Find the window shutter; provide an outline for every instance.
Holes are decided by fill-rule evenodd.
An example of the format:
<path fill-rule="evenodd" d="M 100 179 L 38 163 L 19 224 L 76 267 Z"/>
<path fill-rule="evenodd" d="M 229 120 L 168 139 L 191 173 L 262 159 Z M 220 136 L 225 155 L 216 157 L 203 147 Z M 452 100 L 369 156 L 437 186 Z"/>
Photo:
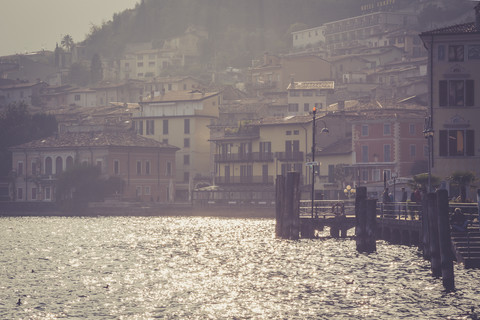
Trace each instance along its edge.
<path fill-rule="evenodd" d="M 439 81 L 439 106 L 443 107 L 444 106 L 448 106 L 448 81 L 446 80 L 443 80 Z"/>
<path fill-rule="evenodd" d="M 442 156 L 447 156 L 448 154 L 448 135 L 447 130 L 440 130 L 439 135 L 439 155 Z"/>
<path fill-rule="evenodd" d="M 474 130 L 466 130 L 466 155 L 469 156 L 473 156 L 475 155 L 474 140 Z"/>
<path fill-rule="evenodd" d="M 474 106 L 474 80 L 466 80 L 466 106 Z"/>

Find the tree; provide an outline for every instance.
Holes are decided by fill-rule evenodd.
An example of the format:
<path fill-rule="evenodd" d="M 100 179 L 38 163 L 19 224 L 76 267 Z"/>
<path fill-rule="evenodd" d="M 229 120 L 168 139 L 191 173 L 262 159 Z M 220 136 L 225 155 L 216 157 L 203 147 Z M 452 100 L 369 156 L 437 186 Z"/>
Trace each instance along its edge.
<path fill-rule="evenodd" d="M 101 60 L 99 54 L 96 53 L 92 58 L 91 62 L 90 73 L 91 83 L 94 84 L 98 83 L 99 81 L 103 80 L 103 69 Z"/>
<path fill-rule="evenodd" d="M 466 195 L 467 187 L 476 180 L 476 178 L 473 172 L 465 171 L 454 171 L 451 176 L 447 178 L 453 185 L 458 187 L 460 190 L 461 203 L 466 201 Z"/>
<path fill-rule="evenodd" d="M 6 111 L 2 114 L 0 114 L 0 176 L 7 176 L 12 169 L 11 157 L 11 153 L 8 148 L 14 146 L 34 140 L 50 136 L 57 131 L 57 122 L 54 116 L 41 113 L 32 115 L 28 112 L 26 104 L 22 103 L 18 104 L 12 104 L 8 106 Z"/>
<path fill-rule="evenodd" d="M 67 50 L 69 52 L 70 52 L 74 45 L 73 39 L 70 35 L 66 34 L 62 39 L 61 42 L 61 46 Z"/>
<path fill-rule="evenodd" d="M 422 173 L 414 176 L 413 177 L 413 182 L 414 180 L 412 187 L 414 188 L 419 187 L 420 189 L 427 190 L 428 188 L 428 173 Z M 440 185 L 440 181 L 441 181 L 439 177 L 432 175 L 431 176 L 430 181 L 433 188 L 437 187 Z"/>
<path fill-rule="evenodd" d="M 123 190 L 123 180 L 113 177 L 107 179 L 101 176 L 101 172 L 100 167 L 86 164 L 77 164 L 60 174 L 57 181 L 57 189 L 56 200 L 65 211 L 72 212 L 78 212 L 83 210 L 87 207 L 89 202 L 98 201 L 103 201 L 105 197 L 115 193 L 121 193 Z"/>

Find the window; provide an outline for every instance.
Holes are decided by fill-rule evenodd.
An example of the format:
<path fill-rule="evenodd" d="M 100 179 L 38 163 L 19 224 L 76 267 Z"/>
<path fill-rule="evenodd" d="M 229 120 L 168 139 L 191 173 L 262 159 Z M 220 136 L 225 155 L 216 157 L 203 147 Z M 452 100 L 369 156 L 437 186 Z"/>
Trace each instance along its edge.
<path fill-rule="evenodd" d="M 190 147 L 190 139 L 188 138 L 184 138 L 184 147 L 186 148 Z"/>
<path fill-rule="evenodd" d="M 137 67 L 143 67 L 143 62 L 138 62 L 137 65 Z"/>
<path fill-rule="evenodd" d="M 19 176 L 23 175 L 23 162 L 18 162 L 17 165 L 17 175 Z"/>
<path fill-rule="evenodd" d="M 148 64 L 149 67 L 154 67 L 155 66 L 155 62 L 154 61 L 150 61 Z"/>
<path fill-rule="evenodd" d="M 260 142 L 259 146 L 259 150 L 260 154 L 266 154 L 271 153 L 271 142 Z"/>
<path fill-rule="evenodd" d="M 440 80 L 439 83 L 439 106 L 474 106 L 474 80 Z"/>
<path fill-rule="evenodd" d="M 184 155 L 184 165 L 189 165 L 190 163 L 190 156 L 188 155 Z"/>
<path fill-rule="evenodd" d="M 168 134 L 168 120 L 163 120 L 163 134 Z"/>
<path fill-rule="evenodd" d="M 22 200 L 23 198 L 23 189 L 21 188 L 17 188 L 17 199 Z"/>
<path fill-rule="evenodd" d="M 137 121 L 135 122 L 136 124 L 136 128 L 137 134 L 142 135 L 143 135 L 143 121 Z"/>
<path fill-rule="evenodd" d="M 384 177 L 386 177 L 386 180 L 390 180 L 391 178 L 391 170 L 386 170 L 382 171 L 384 172 Z"/>
<path fill-rule="evenodd" d="M 136 171 L 137 175 L 140 175 L 142 172 L 142 163 L 141 161 L 137 161 L 136 166 Z"/>
<path fill-rule="evenodd" d="M 52 170 L 53 166 L 52 163 L 52 159 L 51 157 L 47 157 L 45 160 L 45 174 L 50 175 L 52 174 Z"/>
<path fill-rule="evenodd" d="M 151 195 L 151 190 L 150 186 L 145 186 L 144 190 L 144 194 L 147 195 Z"/>
<path fill-rule="evenodd" d="M 190 134 L 190 119 L 184 119 L 184 133 L 186 134 Z"/>
<path fill-rule="evenodd" d="M 409 127 L 409 134 L 411 135 L 415 135 L 416 131 L 416 129 L 415 124 L 410 124 Z"/>
<path fill-rule="evenodd" d="M 119 160 L 114 160 L 114 174 L 117 175 L 119 174 Z"/>
<path fill-rule="evenodd" d="M 286 130 L 286 134 L 287 136 L 292 134 L 292 131 L 288 130 L 287 132 Z"/>
<path fill-rule="evenodd" d="M 448 48 L 448 61 L 451 62 L 459 62 L 464 61 L 464 46 L 462 45 L 449 45 Z"/>
<path fill-rule="evenodd" d="M 136 189 L 136 196 L 138 196 L 142 195 L 142 188 L 141 186 L 137 186 Z"/>
<path fill-rule="evenodd" d="M 361 172 L 361 177 L 363 181 L 368 181 L 369 179 L 369 174 L 368 169 L 362 169 Z"/>
<path fill-rule="evenodd" d="M 154 120 L 146 120 L 146 135 L 154 135 Z"/>
<path fill-rule="evenodd" d="M 381 169 L 373 169 L 372 172 L 372 180 L 375 182 L 381 181 L 380 170 Z"/>
<path fill-rule="evenodd" d="M 439 135 L 439 156 L 475 156 L 474 143 L 474 130 L 440 130 Z"/>
<path fill-rule="evenodd" d="M 59 155 L 56 159 L 55 168 L 55 172 L 56 174 L 60 174 L 63 170 L 63 161 L 61 157 Z"/>
<path fill-rule="evenodd" d="M 299 91 L 291 90 L 289 94 L 289 95 L 293 97 L 300 96 L 300 92 Z"/>
<path fill-rule="evenodd" d="M 292 104 L 288 104 L 288 111 L 291 112 L 298 112 L 299 106 L 297 103 L 290 103 Z"/>
<path fill-rule="evenodd" d="M 169 161 L 167 161 L 166 164 L 166 170 L 165 172 L 166 176 L 172 176 L 172 163 Z"/>
<path fill-rule="evenodd" d="M 145 174 L 149 175 L 150 173 L 150 161 L 146 161 L 145 164 Z"/>
<path fill-rule="evenodd" d="M 240 181 L 243 183 L 247 183 L 251 182 L 253 174 L 253 166 L 251 165 L 241 165 L 240 168 Z"/>
<path fill-rule="evenodd" d="M 31 171 L 32 175 L 36 175 L 37 173 L 37 162 L 35 161 L 34 160 L 31 164 Z"/>
<path fill-rule="evenodd" d="M 31 199 L 33 200 L 37 200 L 37 188 L 35 187 L 34 186 L 31 190 Z"/>
<path fill-rule="evenodd" d="M 75 102 L 76 101 L 80 101 L 81 100 L 81 96 L 78 94 L 77 93 L 74 97 Z"/>
<path fill-rule="evenodd" d="M 391 162 L 391 145 L 384 145 L 384 162 Z"/>
<path fill-rule="evenodd" d="M 51 200 L 51 188 L 49 187 L 45 187 L 45 200 Z"/>
<path fill-rule="evenodd" d="M 295 135 L 299 135 L 299 130 L 294 130 L 293 133 Z"/>
<path fill-rule="evenodd" d="M 362 158 L 362 162 L 368 162 L 368 146 L 362 146 L 362 152 L 361 156 Z"/>
<path fill-rule="evenodd" d="M 391 124 L 389 123 L 385 123 L 383 129 L 383 134 L 386 135 L 390 135 L 391 133 Z"/>
<path fill-rule="evenodd" d="M 305 112 L 309 112 L 310 110 L 309 103 L 304 103 L 304 110 Z"/>
<path fill-rule="evenodd" d="M 410 145 L 410 156 L 414 158 L 415 156 L 416 158 L 416 145 Z"/>
<path fill-rule="evenodd" d="M 313 96 L 313 92 L 310 90 L 307 90 L 303 91 L 303 96 Z"/>
<path fill-rule="evenodd" d="M 361 130 L 361 135 L 364 136 L 368 136 L 369 134 L 368 125 L 362 125 Z"/>

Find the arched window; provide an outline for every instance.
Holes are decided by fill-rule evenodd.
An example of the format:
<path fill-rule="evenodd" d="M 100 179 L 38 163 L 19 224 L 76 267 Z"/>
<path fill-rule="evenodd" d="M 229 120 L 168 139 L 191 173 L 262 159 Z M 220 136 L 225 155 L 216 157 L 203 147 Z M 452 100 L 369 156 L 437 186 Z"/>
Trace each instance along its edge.
<path fill-rule="evenodd" d="M 56 174 L 60 174 L 63 170 L 63 160 L 59 155 L 56 159 L 56 163 L 55 166 L 56 170 Z"/>
<path fill-rule="evenodd" d="M 49 175 L 52 174 L 52 159 L 51 157 L 47 157 L 45 160 L 45 174 Z"/>
<path fill-rule="evenodd" d="M 74 165 L 73 158 L 70 156 L 68 156 L 66 159 L 66 170 L 73 168 L 73 163 Z"/>

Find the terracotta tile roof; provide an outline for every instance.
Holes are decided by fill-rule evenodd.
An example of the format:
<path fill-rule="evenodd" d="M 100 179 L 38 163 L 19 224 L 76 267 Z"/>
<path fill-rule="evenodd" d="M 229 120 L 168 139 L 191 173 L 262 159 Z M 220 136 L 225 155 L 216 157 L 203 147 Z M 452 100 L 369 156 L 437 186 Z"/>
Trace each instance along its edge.
<path fill-rule="evenodd" d="M 11 150 L 30 148 L 49 148 L 94 147 L 138 147 L 161 148 L 166 148 L 174 150 L 179 148 L 158 141 L 140 136 L 132 132 L 124 131 L 118 132 L 96 132 L 64 133 L 57 136 L 51 136 L 44 139 L 36 140 L 12 147 Z"/>
<path fill-rule="evenodd" d="M 480 33 L 480 29 L 478 28 L 474 22 L 469 22 L 471 23 L 459 24 L 445 27 L 437 29 L 424 32 L 420 34 L 420 36 L 429 35 L 443 35 L 454 34 L 475 33 Z"/>
<path fill-rule="evenodd" d="M 150 100 L 145 100 L 139 103 L 144 104 L 159 102 L 169 102 L 192 101 L 201 101 L 203 100 L 219 94 L 218 92 L 214 92 L 204 93 L 196 90 L 194 91 L 169 91 L 160 96 L 157 96 Z"/>
<path fill-rule="evenodd" d="M 333 81 L 304 81 L 300 82 L 294 82 L 294 85 L 292 86 L 291 82 L 287 88 L 287 90 L 298 89 L 306 90 L 307 89 L 334 89 L 335 85 L 334 86 L 335 82 Z"/>

